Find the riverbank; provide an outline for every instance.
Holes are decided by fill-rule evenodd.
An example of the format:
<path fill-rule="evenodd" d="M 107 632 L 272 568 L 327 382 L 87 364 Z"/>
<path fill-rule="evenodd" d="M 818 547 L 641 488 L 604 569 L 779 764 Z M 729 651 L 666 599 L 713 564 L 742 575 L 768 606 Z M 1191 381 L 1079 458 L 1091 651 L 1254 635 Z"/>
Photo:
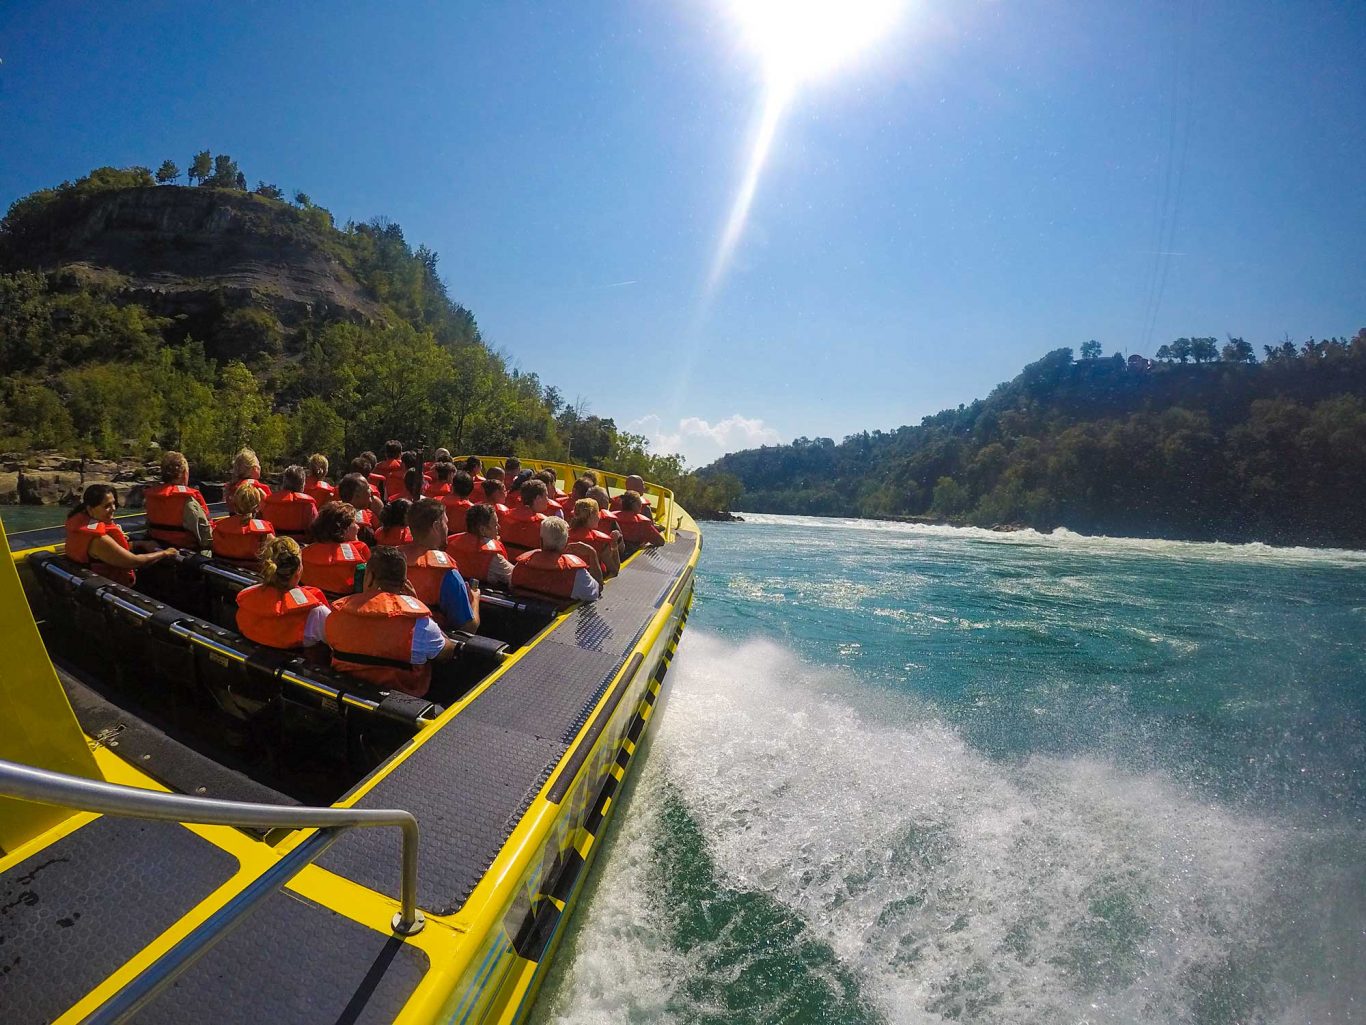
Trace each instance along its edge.
<path fill-rule="evenodd" d="M 0 453 L 0 506 L 70 506 L 77 500 L 85 487 L 92 483 L 107 483 L 112 485 L 121 507 L 141 507 L 144 488 L 160 479 L 158 462 L 130 458 L 117 460 L 85 459 L 51 451 L 31 453 Z"/>

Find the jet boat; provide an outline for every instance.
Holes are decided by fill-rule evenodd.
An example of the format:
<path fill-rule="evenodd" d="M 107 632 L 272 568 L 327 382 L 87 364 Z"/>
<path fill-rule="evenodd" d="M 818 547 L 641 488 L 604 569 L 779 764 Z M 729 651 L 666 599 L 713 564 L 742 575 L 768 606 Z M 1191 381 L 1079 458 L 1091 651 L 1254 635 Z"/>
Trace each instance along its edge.
<path fill-rule="evenodd" d="M 168 559 L 140 572 L 134 589 L 95 575 L 63 556 L 61 527 L 0 537 L 0 948 L 0 1019 L 8 1025 L 60 1022 L 489 1023 L 524 1020 L 663 704 L 667 672 L 688 615 L 701 540 L 697 525 L 666 488 L 647 487 L 666 545 L 633 552 L 598 601 L 562 607 L 484 589 L 479 634 L 454 634 L 462 653 L 438 669 L 424 698 L 377 689 L 299 655 L 251 644 L 235 631 L 235 595 L 253 581 L 242 568 L 197 555 Z M 583 467 L 527 459 L 568 485 Z M 595 470 L 615 493 L 624 478 Z M 120 521 L 135 538 L 140 517 Z"/>

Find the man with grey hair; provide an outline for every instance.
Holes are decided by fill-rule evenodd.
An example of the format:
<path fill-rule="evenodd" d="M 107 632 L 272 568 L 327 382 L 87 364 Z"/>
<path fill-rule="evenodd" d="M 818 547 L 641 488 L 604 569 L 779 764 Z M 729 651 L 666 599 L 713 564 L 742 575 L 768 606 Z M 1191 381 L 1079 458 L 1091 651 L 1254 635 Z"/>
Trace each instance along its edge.
<path fill-rule="evenodd" d="M 176 451 L 167 451 L 163 456 L 161 466 L 161 484 L 145 489 L 144 496 L 148 537 L 171 546 L 195 549 L 209 548 L 212 543 L 212 530 L 208 515 L 207 503 L 199 490 L 189 486 L 189 465 L 184 455 Z"/>
<path fill-rule="evenodd" d="M 306 469 L 298 465 L 291 465 L 282 473 L 281 488 L 264 499 L 260 507 L 259 517 L 271 523 L 277 536 L 288 536 L 303 544 L 307 539 L 308 530 L 317 516 L 317 506 L 315 500 L 304 492 L 306 481 Z"/>
<path fill-rule="evenodd" d="M 547 518 L 540 522 L 541 547 L 525 553 L 517 559 L 511 577 L 513 592 L 551 599 L 557 602 L 597 600 L 601 593 L 601 572 L 596 553 L 585 543 L 568 543 L 568 526 L 563 519 Z"/>

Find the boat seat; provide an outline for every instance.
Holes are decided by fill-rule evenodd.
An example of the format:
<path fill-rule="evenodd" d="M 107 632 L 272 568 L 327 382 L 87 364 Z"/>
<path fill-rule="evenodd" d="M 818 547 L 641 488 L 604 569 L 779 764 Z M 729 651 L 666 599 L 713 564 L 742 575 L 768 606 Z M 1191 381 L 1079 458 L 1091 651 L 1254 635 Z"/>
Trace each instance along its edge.
<path fill-rule="evenodd" d="M 260 646 L 233 632 L 92 573 L 63 557 L 42 551 L 28 558 L 51 606 L 73 610 L 69 625 L 75 627 L 78 615 L 99 637 L 85 648 L 99 653 L 106 670 L 111 652 L 118 655 L 114 664 L 137 671 L 143 666 L 170 682 L 196 684 L 208 693 L 219 708 L 236 719 L 254 719 L 279 699 L 336 717 L 373 716 L 415 727 L 439 714 L 441 707 L 430 701 L 378 690 L 366 683 L 322 667 L 309 665 L 299 653 Z M 488 638 L 464 636 L 464 646 L 472 659 L 499 659 L 505 646 Z M 54 616 L 53 622 L 59 630 L 69 628 Z"/>

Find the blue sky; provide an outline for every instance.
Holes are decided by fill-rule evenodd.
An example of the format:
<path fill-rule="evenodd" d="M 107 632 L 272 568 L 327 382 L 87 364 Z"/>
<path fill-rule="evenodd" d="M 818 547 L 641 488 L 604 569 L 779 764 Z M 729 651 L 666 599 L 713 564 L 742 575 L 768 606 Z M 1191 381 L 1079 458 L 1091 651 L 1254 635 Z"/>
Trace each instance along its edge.
<path fill-rule="evenodd" d="M 767 85 L 763 65 L 722 0 L 581 3 L 3 4 L 0 19 L 0 204 L 103 164 L 186 163 L 198 148 L 231 153 L 250 177 L 306 191 L 341 221 L 386 215 L 437 252 L 452 295 L 473 310 L 487 340 L 523 369 L 699 463 L 750 444 L 892 428 L 980 396 L 1050 349 L 1098 338 L 1108 351 L 1150 352 L 1176 336 L 1241 334 L 1254 344 L 1354 332 L 1366 324 L 1366 60 L 1366 6 L 1356 3 L 908 2 L 891 32 L 833 73 L 800 86 L 783 112 L 733 259 L 713 290 L 707 280 L 751 148 Z"/>

